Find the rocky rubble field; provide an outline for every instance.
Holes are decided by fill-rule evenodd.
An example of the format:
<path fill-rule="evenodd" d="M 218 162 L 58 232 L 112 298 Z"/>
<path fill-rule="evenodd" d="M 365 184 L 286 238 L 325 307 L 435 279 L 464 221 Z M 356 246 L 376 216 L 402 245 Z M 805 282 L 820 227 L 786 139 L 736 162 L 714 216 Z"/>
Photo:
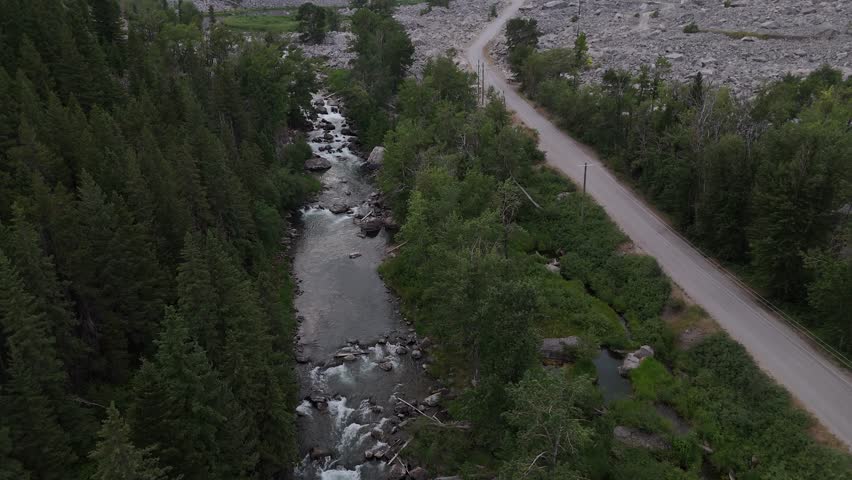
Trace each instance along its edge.
<path fill-rule="evenodd" d="M 449 8 L 434 8 L 427 13 L 420 14 L 424 11 L 424 4 L 399 7 L 394 16 L 407 30 L 415 47 L 415 59 L 412 72 L 419 75 L 429 58 L 455 50 L 459 56 L 489 21 L 492 4 L 498 11 L 509 2 L 503 0 L 452 0 Z"/>
<path fill-rule="evenodd" d="M 594 67 L 586 75 L 586 80 L 598 80 L 606 68 L 621 68 L 635 71 L 641 64 L 651 64 L 660 54 L 670 60 L 673 79 L 687 79 L 700 71 L 706 80 L 730 86 L 738 94 L 752 95 L 764 82 L 782 77 L 786 73 L 805 74 L 827 63 L 852 75 L 852 2 L 841 0 L 819 2 L 808 0 L 688 0 L 664 2 L 615 0 L 581 0 L 578 13 L 578 0 L 529 0 L 521 9 L 520 15 L 536 19 L 542 34 L 539 47 L 543 49 L 572 46 L 576 35 L 578 23 L 587 36 Z M 505 60 L 506 48 L 502 38 L 493 47 L 494 56 Z M 683 33 L 684 26 L 694 22 L 699 29 L 698 33 Z"/>
<path fill-rule="evenodd" d="M 400 6 L 393 15 L 407 30 L 415 47 L 415 57 L 411 72 L 419 77 L 429 58 L 441 55 L 454 50 L 459 54 L 474 38 L 489 20 L 491 6 L 495 5 L 498 12 L 506 0 L 456 0 L 451 2 L 449 8 L 434 8 L 427 11 L 424 4 Z M 352 35 L 348 32 L 334 32 L 329 34 L 323 43 L 318 45 L 302 45 L 308 55 L 327 58 L 327 63 L 333 67 L 345 67 L 354 55 L 346 49 Z M 347 15 L 352 11 L 344 10 L 342 14 Z"/>

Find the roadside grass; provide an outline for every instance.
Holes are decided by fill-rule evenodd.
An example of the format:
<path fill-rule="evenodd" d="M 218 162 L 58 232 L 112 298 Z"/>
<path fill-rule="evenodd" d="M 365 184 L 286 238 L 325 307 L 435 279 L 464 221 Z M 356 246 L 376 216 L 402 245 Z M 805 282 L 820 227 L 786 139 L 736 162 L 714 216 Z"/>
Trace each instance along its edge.
<path fill-rule="evenodd" d="M 276 33 L 290 33 L 298 30 L 299 22 L 290 16 L 266 15 L 230 15 L 221 18 L 221 23 L 230 28 L 235 30 L 251 32 Z"/>

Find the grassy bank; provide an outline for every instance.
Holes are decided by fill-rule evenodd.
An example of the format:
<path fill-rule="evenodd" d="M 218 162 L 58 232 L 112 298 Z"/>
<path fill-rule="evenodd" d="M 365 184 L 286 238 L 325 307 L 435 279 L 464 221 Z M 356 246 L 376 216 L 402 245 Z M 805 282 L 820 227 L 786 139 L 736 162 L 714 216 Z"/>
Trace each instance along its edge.
<path fill-rule="evenodd" d="M 287 15 L 258 15 L 236 14 L 221 17 L 219 20 L 223 25 L 235 30 L 250 32 L 277 33 L 290 33 L 298 31 L 299 23 L 293 16 Z"/>

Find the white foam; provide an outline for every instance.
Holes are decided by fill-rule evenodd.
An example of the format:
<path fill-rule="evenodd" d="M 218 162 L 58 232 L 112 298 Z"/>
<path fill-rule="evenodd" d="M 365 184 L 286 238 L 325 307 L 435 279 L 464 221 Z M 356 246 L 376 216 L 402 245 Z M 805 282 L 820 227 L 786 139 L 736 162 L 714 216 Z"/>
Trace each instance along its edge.
<path fill-rule="evenodd" d="M 340 399 L 330 400 L 328 403 L 328 409 L 330 414 L 334 420 L 333 426 L 336 431 L 342 431 L 347 423 L 350 416 L 354 411 L 354 409 L 347 406 L 345 397 L 341 397 Z"/>
<path fill-rule="evenodd" d="M 320 478 L 323 480 L 360 480 L 361 476 L 360 471 L 360 465 L 354 470 L 328 470 L 321 472 Z"/>
<path fill-rule="evenodd" d="M 328 378 L 337 378 L 342 382 L 348 384 L 354 384 L 355 380 L 348 368 L 346 364 L 342 364 L 337 366 L 329 368 L 324 371 L 322 375 L 325 377 L 322 381 L 326 382 Z"/>
<path fill-rule="evenodd" d="M 300 415 L 304 416 L 311 417 L 313 413 L 312 404 L 307 400 L 303 400 L 302 403 L 297 406 L 296 410 Z"/>
<path fill-rule="evenodd" d="M 359 432 L 366 426 L 364 425 L 356 423 L 352 423 L 345 427 L 336 448 L 338 452 L 343 453 L 349 448 L 355 448 L 360 442 L 360 437 Z"/>

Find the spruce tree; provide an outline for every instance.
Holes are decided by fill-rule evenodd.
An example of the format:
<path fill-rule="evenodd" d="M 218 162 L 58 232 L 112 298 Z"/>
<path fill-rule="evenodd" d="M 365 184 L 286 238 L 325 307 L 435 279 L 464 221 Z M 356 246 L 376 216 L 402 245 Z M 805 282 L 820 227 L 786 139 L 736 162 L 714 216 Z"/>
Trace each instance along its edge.
<path fill-rule="evenodd" d="M 9 428 L 0 424 L 0 480 L 28 480 L 32 477 L 29 472 L 25 470 L 23 466 L 19 461 L 12 457 L 12 442 L 10 436 Z M 2 391 L 0 391 L 0 398 L 2 398 Z"/>
<path fill-rule="evenodd" d="M 230 391 L 210 362 L 201 346 L 191 337 L 189 328 L 183 318 L 172 309 L 168 309 L 163 324 L 163 331 L 157 343 L 158 351 L 152 360 L 144 362 L 133 383 L 134 402 L 131 409 L 131 423 L 139 445 L 156 445 L 155 451 L 165 465 L 172 467 L 175 474 L 181 474 L 187 479 L 218 479 L 247 478 L 246 472 L 255 464 L 254 445 L 245 437 L 245 424 Z"/>
<path fill-rule="evenodd" d="M 107 415 L 98 434 L 99 440 L 95 449 L 88 455 L 95 463 L 95 471 L 91 478 L 95 480 L 166 480 L 168 469 L 159 466 L 159 460 L 152 455 L 154 447 L 138 448 L 132 443 L 130 427 L 112 403 L 107 411 Z"/>
<path fill-rule="evenodd" d="M 48 480 L 65 478 L 68 471 L 76 463 L 76 457 L 70 446 L 70 438 L 59 423 L 60 404 L 67 402 L 64 391 L 66 378 L 56 352 L 54 339 L 44 315 L 36 312 L 34 299 L 25 289 L 18 273 L 5 253 L 0 250 L 0 322 L 5 340 L 5 354 L 8 359 L 8 366 L 4 376 L 7 381 L 0 399 L 0 409 L 3 424 L 9 428 L 13 447 L 12 455 L 39 478 Z"/>

